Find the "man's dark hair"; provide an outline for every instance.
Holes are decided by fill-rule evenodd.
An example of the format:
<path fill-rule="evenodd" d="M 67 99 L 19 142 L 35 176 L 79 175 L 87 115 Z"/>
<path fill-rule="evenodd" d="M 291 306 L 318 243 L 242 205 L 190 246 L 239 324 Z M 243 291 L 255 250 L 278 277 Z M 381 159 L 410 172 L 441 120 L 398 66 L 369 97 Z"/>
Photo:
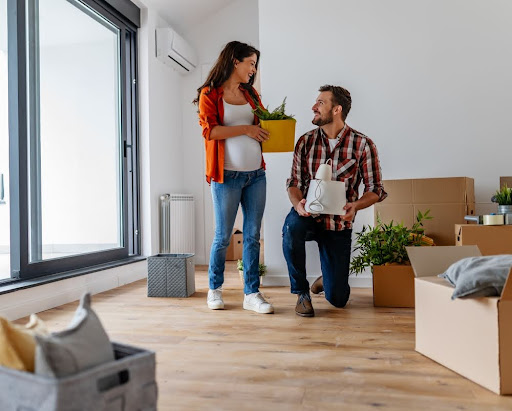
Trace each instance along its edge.
<path fill-rule="evenodd" d="M 342 106 L 342 118 L 344 122 L 351 108 L 351 96 L 349 91 L 339 86 L 325 85 L 320 87 L 319 91 L 322 92 L 330 91 L 332 94 L 332 100 L 333 106 L 340 105 Z"/>

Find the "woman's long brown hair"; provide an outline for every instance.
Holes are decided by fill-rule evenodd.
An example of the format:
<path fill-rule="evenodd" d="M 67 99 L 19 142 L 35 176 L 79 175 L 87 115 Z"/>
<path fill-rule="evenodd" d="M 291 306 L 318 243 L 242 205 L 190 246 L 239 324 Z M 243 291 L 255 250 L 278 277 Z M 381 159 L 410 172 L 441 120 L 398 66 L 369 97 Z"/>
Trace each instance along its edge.
<path fill-rule="evenodd" d="M 237 41 L 233 41 L 226 44 L 226 45 L 220 54 L 215 64 L 211 70 L 204 84 L 197 89 L 198 94 L 196 99 L 192 100 L 194 104 L 198 104 L 201 92 L 204 87 L 210 87 L 209 92 L 213 88 L 220 87 L 231 75 L 234 69 L 236 60 L 241 62 L 246 58 L 254 54 L 257 56 L 256 69 L 258 68 L 258 65 L 260 54 L 259 50 L 245 43 Z M 255 75 L 250 78 L 249 83 L 241 83 L 242 87 L 249 91 L 252 97 L 255 98 L 252 88 L 254 81 Z"/>

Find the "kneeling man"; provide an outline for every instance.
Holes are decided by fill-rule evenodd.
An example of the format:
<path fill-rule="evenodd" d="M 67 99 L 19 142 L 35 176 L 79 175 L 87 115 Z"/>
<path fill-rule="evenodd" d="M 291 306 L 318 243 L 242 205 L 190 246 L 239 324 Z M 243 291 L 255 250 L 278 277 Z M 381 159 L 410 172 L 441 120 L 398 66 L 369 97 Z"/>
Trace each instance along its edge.
<path fill-rule="evenodd" d="M 325 290 L 325 298 L 336 307 L 344 307 L 349 299 L 350 289 L 348 282 L 350 262 L 352 225 L 356 212 L 384 199 L 387 195 L 382 184 L 381 171 L 376 147 L 371 139 L 348 126 L 345 121 L 351 107 L 351 96 L 347 90 L 339 86 L 325 85 L 319 89 L 320 93 L 312 108 L 314 115 L 312 123 L 318 127 L 301 136 L 295 147 L 291 175 L 287 182 L 288 195 L 293 206 L 286 218 L 283 228 L 283 251 L 288 267 L 292 293 L 298 295 L 296 313 L 301 316 L 310 317 L 314 316 L 306 273 L 306 262 L 305 241 L 316 240 L 319 248 L 322 276 L 313 283 L 311 290 L 314 294 Z M 311 214 L 306 211 L 305 206 L 309 183 L 314 177 L 319 166 L 325 163 L 331 158 L 332 180 L 345 181 L 346 195 L 345 215 Z M 362 181 L 364 185 L 364 194 L 358 199 L 358 192 Z"/>

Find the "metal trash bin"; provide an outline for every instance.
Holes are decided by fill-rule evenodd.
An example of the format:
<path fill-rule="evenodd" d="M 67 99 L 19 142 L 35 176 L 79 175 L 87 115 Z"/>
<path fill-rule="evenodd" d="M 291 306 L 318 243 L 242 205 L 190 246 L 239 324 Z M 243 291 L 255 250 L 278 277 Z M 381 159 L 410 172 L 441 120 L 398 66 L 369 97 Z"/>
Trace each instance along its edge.
<path fill-rule="evenodd" d="M 147 293 L 148 297 L 176 297 L 181 298 L 188 297 L 195 292 L 195 277 L 194 254 L 156 254 L 158 255 L 148 257 L 148 274 Z"/>
<path fill-rule="evenodd" d="M 131 346 L 117 343 L 113 343 L 115 360 L 63 378 L 54 378 L 8 368 L 0 367 L 0 386 L 2 390 L 0 397 L 0 411 L 109 411 L 113 410 L 124 411 L 157 411 L 157 386 L 155 376 L 155 356 L 154 352 Z M 116 374 L 119 378 L 119 383 L 112 386 L 112 378 Z"/>

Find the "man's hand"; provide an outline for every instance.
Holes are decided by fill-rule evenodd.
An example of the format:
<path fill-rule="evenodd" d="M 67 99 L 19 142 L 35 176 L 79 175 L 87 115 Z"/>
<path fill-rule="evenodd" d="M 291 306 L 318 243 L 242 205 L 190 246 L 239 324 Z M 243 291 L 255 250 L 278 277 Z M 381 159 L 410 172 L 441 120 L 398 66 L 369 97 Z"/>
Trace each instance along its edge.
<path fill-rule="evenodd" d="M 306 199 L 301 199 L 294 208 L 299 215 L 303 217 L 308 217 L 312 215 L 306 211 L 305 208 Z"/>
<path fill-rule="evenodd" d="M 345 221 L 349 221 L 349 222 L 353 221 L 354 218 L 357 211 L 356 205 L 353 201 L 353 203 L 346 203 L 345 207 L 344 205 L 344 210 L 346 210 L 346 214 L 342 216 L 342 219 Z"/>

